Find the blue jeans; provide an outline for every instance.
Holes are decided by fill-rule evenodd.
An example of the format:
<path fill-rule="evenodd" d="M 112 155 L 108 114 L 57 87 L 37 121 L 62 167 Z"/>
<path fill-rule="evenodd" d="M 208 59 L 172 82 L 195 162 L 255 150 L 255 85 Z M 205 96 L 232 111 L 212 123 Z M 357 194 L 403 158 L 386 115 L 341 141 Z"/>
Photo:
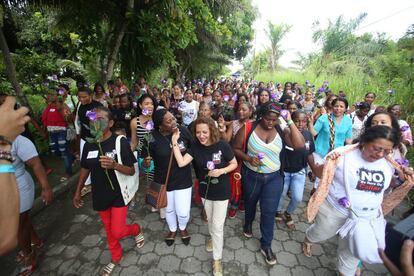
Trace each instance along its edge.
<path fill-rule="evenodd" d="M 69 145 L 66 139 L 67 135 L 67 131 L 66 130 L 62 130 L 60 131 L 55 131 L 49 132 L 49 145 L 52 153 L 63 158 L 65 169 L 66 174 L 70 176 L 72 175 L 72 165 L 74 158 L 72 154 L 69 149 Z"/>
<path fill-rule="evenodd" d="M 277 211 L 280 212 L 283 207 L 284 199 L 290 189 L 291 192 L 291 199 L 287 208 L 287 213 L 292 214 L 297 207 L 301 202 L 303 198 L 304 189 L 305 185 L 306 177 L 306 170 L 302 169 L 301 171 L 293 173 L 284 172 L 284 184 L 283 193 L 278 205 Z"/>
<path fill-rule="evenodd" d="M 271 247 L 271 243 L 273 239 L 274 227 L 276 210 L 283 190 L 283 178 L 278 171 L 273 173 L 257 173 L 242 165 L 242 171 L 241 169 L 245 206 L 245 224 L 252 224 L 255 218 L 257 202 L 260 200 L 260 209 L 261 213 L 260 222 L 260 230 L 262 236 L 260 240 L 262 249 L 266 249 Z"/>

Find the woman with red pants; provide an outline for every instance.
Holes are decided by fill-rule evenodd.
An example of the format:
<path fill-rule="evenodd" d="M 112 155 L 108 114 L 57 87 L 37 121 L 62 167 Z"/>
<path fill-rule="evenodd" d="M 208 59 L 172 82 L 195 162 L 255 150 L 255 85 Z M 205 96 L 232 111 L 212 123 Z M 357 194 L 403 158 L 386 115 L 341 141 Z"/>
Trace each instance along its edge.
<path fill-rule="evenodd" d="M 115 148 L 116 140 L 117 136 L 110 131 L 114 123 L 111 113 L 106 107 L 96 107 L 92 114 L 89 114 L 91 120 L 99 122 L 103 130 L 103 136 L 95 143 L 86 143 L 81 160 L 81 170 L 77 188 L 73 199 L 73 203 L 76 208 L 80 208 L 83 204 L 81 197 L 81 191 L 90 172 L 92 183 L 92 197 L 94 210 L 98 211 L 100 217 L 103 223 L 107 237 L 108 246 L 113 260 L 103 268 L 101 275 L 111 275 L 116 265 L 119 264 L 122 258 L 122 250 L 119 240 L 125 237 L 135 236 L 136 247 L 141 248 L 144 244 L 144 236 L 138 224 L 126 225 L 126 219 L 128 208 L 124 202 L 116 175 L 115 170 L 126 175 L 134 175 L 135 170 L 133 164 L 137 161 L 132 152 L 129 144 L 126 138 L 121 138 L 120 145 L 120 152 L 123 165 L 119 164 Z"/>

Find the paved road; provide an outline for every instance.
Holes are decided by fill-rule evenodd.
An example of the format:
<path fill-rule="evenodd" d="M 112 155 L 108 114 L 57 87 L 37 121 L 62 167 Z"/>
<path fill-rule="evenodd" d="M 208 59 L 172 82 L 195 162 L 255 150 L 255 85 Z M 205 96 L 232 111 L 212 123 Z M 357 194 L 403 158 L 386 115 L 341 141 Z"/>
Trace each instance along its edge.
<path fill-rule="evenodd" d="M 34 219 L 34 224 L 45 241 L 45 246 L 39 250 L 39 268 L 34 275 L 97 275 L 104 265 L 110 261 L 110 257 L 103 228 L 97 213 L 92 210 L 90 195 L 86 197 L 84 207 L 78 210 L 73 208 L 71 202 L 72 192 L 69 192 L 56 200 L 53 205 L 39 213 Z M 278 264 L 272 267 L 265 264 L 263 257 L 259 251 L 259 242 L 260 232 L 257 220 L 254 224 L 253 230 L 254 238 L 247 240 L 242 236 L 242 229 L 243 213 L 238 213 L 236 219 L 227 219 L 225 226 L 225 242 L 223 256 L 223 266 L 225 275 L 298 275 L 302 276 L 313 275 L 335 275 L 335 258 L 336 246 L 335 239 L 314 246 L 314 257 L 308 258 L 301 254 L 301 247 L 300 243 L 304 238 L 304 233 L 308 226 L 304 219 L 303 213 L 305 204 L 302 203 L 293 216 L 296 222 L 296 231 L 289 231 L 285 225 L 279 225 L 275 230 L 275 239 L 272 246 L 278 260 Z M 211 253 L 205 252 L 205 245 L 208 235 L 207 225 L 200 220 L 200 209 L 193 206 L 191 212 L 192 216 L 188 229 L 192 237 L 189 247 L 184 245 L 178 238 L 174 246 L 168 247 L 163 240 L 167 227 L 165 222 L 143 205 L 143 189 L 140 189 L 137 208 L 130 212 L 128 218 L 129 222 L 139 222 L 143 228 L 146 240 L 145 246 L 141 249 L 135 249 L 133 238 L 128 238 L 122 241 L 124 252 L 124 258 L 120 266 L 116 268 L 114 275 L 211 275 Z M 13 260 L 15 253 L 0 259 L 0 275 L 16 275 L 17 271 L 16 265 Z M 387 275 L 385 268 L 381 265 L 370 265 L 365 268 L 363 275 Z M 407 206 L 399 208 L 391 219 L 395 221 Z M 304 192 L 308 201 L 309 189 Z"/>

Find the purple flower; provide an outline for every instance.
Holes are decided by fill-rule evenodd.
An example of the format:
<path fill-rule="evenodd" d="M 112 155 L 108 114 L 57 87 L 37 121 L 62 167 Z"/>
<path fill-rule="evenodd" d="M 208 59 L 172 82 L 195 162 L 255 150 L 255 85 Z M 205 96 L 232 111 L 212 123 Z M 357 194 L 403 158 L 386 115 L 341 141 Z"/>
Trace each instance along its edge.
<path fill-rule="evenodd" d="M 206 165 L 208 170 L 211 170 L 215 169 L 215 165 L 213 161 L 208 161 Z"/>
<path fill-rule="evenodd" d="M 409 130 L 409 126 L 407 125 L 405 125 L 400 128 L 401 132 L 405 132 Z"/>
<path fill-rule="evenodd" d="M 329 83 L 326 79 L 325 81 L 324 79 L 323 86 L 325 86 L 325 87 L 329 85 Z"/>
<path fill-rule="evenodd" d="M 288 110 L 281 110 L 280 115 L 286 120 L 288 117 Z"/>
<path fill-rule="evenodd" d="M 58 92 L 59 95 L 64 95 L 64 93 L 65 93 L 63 89 L 59 89 Z"/>
<path fill-rule="evenodd" d="M 58 79 L 57 75 L 53 74 L 55 75 L 52 75 L 52 80 L 57 81 Z"/>
<path fill-rule="evenodd" d="M 153 130 L 154 126 L 154 124 L 152 120 L 150 120 L 146 122 L 145 124 L 145 128 L 148 132 L 149 131 Z"/>
<path fill-rule="evenodd" d="M 230 98 L 228 95 L 224 95 L 223 97 L 224 101 L 228 102 Z"/>
<path fill-rule="evenodd" d="M 106 90 L 105 95 L 106 97 L 110 97 L 110 93 L 107 91 Z"/>
<path fill-rule="evenodd" d="M 325 92 L 325 88 L 321 87 L 317 90 L 318 95 L 319 94 L 321 94 L 321 93 Z"/>
<path fill-rule="evenodd" d="M 410 166 L 409 165 L 409 161 L 406 159 L 396 159 L 395 161 L 400 165 L 406 167 Z"/>
<path fill-rule="evenodd" d="M 305 83 L 308 87 L 310 84 L 311 84 L 309 80 L 306 80 Z"/>
<path fill-rule="evenodd" d="M 265 155 L 263 152 L 259 152 L 257 155 L 257 156 L 260 162 L 261 161 L 264 159 Z"/>
<path fill-rule="evenodd" d="M 351 204 L 347 197 L 342 197 L 344 198 L 340 198 L 338 201 L 339 205 L 340 205 L 347 209 L 351 207 Z"/>
<path fill-rule="evenodd" d="M 88 111 L 87 110 L 86 115 L 90 121 L 96 121 L 97 119 L 97 113 L 94 111 Z"/>
<path fill-rule="evenodd" d="M 235 103 L 238 99 L 238 98 L 237 94 L 234 94 L 233 98 L 232 96 L 233 101 L 235 101 Z"/>
<path fill-rule="evenodd" d="M 150 112 L 148 108 L 144 108 L 142 111 L 142 114 L 145 116 L 149 115 Z"/>
<path fill-rule="evenodd" d="M 165 84 L 167 81 L 164 79 L 162 79 L 161 82 L 161 84 Z"/>
<path fill-rule="evenodd" d="M 135 102 L 132 103 L 134 108 L 138 107 L 137 106 L 137 103 Z"/>
<path fill-rule="evenodd" d="M 272 92 L 271 95 L 271 99 L 276 100 L 277 100 L 277 94 Z"/>

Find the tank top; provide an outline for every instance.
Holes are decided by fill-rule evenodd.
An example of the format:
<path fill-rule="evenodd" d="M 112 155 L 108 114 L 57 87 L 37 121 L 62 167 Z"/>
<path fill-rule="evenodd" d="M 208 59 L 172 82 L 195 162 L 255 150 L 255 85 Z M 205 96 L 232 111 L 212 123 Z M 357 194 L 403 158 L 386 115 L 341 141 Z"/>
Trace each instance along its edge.
<path fill-rule="evenodd" d="M 244 161 L 244 164 L 250 169 L 256 172 L 261 173 L 272 173 L 277 171 L 281 168 L 280 156 L 283 146 L 282 139 L 278 133 L 273 140 L 269 143 L 265 143 L 256 133 L 257 132 L 253 131 L 247 145 L 247 154 L 250 156 L 257 156 L 259 152 L 264 154 L 264 158 L 262 160 L 262 165 L 258 167 L 254 167 L 248 162 Z"/>
<path fill-rule="evenodd" d="M 137 144 L 139 148 L 141 148 L 144 141 L 144 136 L 150 132 L 146 128 L 142 126 L 138 115 L 137 120 L 136 134 L 137 136 Z M 149 172 L 146 172 L 145 174 L 148 181 L 152 181 L 154 177 L 154 175 L 153 171 Z M 140 150 L 138 153 L 138 156 L 140 156 L 141 152 Z"/>

